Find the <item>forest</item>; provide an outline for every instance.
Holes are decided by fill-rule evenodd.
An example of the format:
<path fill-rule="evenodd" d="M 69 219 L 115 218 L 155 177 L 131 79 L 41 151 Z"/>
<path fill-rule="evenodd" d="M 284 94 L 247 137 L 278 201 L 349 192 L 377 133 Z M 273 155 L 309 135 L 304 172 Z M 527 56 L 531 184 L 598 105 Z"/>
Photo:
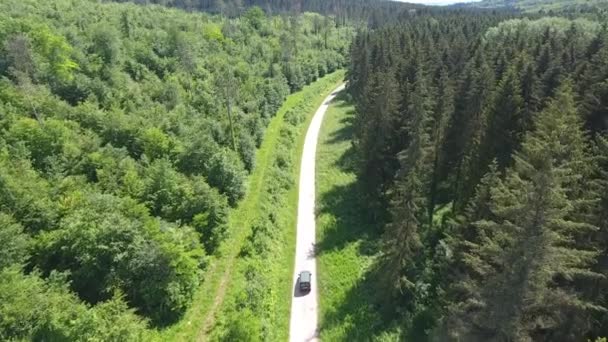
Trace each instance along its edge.
<path fill-rule="evenodd" d="M 209 259 L 226 236 L 227 214 L 247 192 L 247 177 L 256 164 L 255 151 L 261 144 L 267 125 L 288 94 L 345 65 L 352 28 L 336 25 L 332 18 L 310 13 L 289 17 L 269 16 L 255 6 L 235 18 L 150 6 L 100 3 L 86 0 L 64 1 L 9 0 L 0 2 L 0 226 L 0 340 L 142 340 L 147 327 L 162 327 L 177 321 L 189 306 Z"/>
<path fill-rule="evenodd" d="M 54 0 L 2 0 L 0 8 L 0 340 L 71 341 L 147 341 L 154 340 L 271 341 L 287 339 L 297 215 L 299 156 L 308 122 L 327 94 L 345 79 L 347 86 L 336 115 L 354 108 L 352 121 L 332 118 L 333 126 L 348 125 L 353 137 L 339 147 L 353 152 L 351 177 L 361 198 L 331 219 L 352 224 L 351 240 L 379 240 L 351 253 L 369 253 L 371 262 L 357 266 L 355 257 L 346 257 L 373 295 L 358 298 L 344 322 L 350 324 L 370 309 L 382 324 L 368 321 L 370 327 L 394 329 L 383 340 L 434 341 L 604 341 L 608 334 L 608 14 L 601 1 L 485 0 L 478 4 L 432 9 L 424 6 L 376 0 Z M 321 182 L 325 190 L 337 188 L 330 177 Z M 338 161 L 322 164 L 329 169 L 346 161 L 327 153 Z M 339 217 L 356 211 L 362 222 Z M 318 275 L 339 280 L 343 274 Z"/>
<path fill-rule="evenodd" d="M 545 12 L 554 11 L 562 12 L 565 10 L 574 10 L 581 9 L 592 10 L 598 8 L 608 8 L 608 3 L 602 0 L 480 0 L 482 1 L 472 4 L 465 4 L 466 6 L 486 8 L 515 8 L 526 12 L 547 11 Z"/>
<path fill-rule="evenodd" d="M 407 8 L 424 8 L 420 5 L 380 0 L 308 0 L 302 1 L 286 0 L 104 0 L 119 2 L 132 2 L 140 4 L 146 4 L 151 3 L 180 8 L 191 11 L 198 10 L 226 15 L 232 17 L 238 16 L 249 7 L 256 6 L 268 13 L 294 14 L 308 12 L 314 12 L 326 15 L 332 15 L 336 21 L 344 24 L 356 21 L 367 21 L 376 16 L 384 18 L 394 16 Z"/>
<path fill-rule="evenodd" d="M 574 15 L 548 17 L 456 11 L 435 15 L 420 15 L 410 20 L 358 34 L 351 47 L 351 64 L 348 70 L 348 90 L 356 108 L 353 126 L 359 180 L 362 184 L 372 219 L 386 224 L 377 226 L 382 236 L 375 280 L 382 298 L 375 305 L 385 308 L 385 320 L 397 319 L 404 340 L 469 341 L 585 341 L 608 335 L 608 144 L 608 29 L 606 12 L 595 10 Z"/>

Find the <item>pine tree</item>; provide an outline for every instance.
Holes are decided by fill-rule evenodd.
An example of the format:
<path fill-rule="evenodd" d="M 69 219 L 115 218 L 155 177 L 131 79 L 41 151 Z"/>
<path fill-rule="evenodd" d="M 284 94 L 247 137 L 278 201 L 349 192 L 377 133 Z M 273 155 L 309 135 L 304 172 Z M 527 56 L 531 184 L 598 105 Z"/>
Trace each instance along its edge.
<path fill-rule="evenodd" d="M 589 297 L 594 299 L 598 305 L 608 308 L 608 138 L 604 136 L 597 136 L 599 163 L 600 167 L 599 180 L 596 184 L 601 195 L 601 199 L 598 204 L 597 221 L 600 229 L 594 237 L 594 242 L 600 254 L 598 258 L 598 262 L 593 269 L 605 276 L 594 284 L 587 284 L 586 288 L 589 293 Z M 608 310 L 595 315 L 595 325 L 593 331 L 596 336 L 604 336 L 608 335 Z"/>
<path fill-rule="evenodd" d="M 395 129 L 393 122 L 394 118 L 398 116 L 398 105 L 400 101 L 400 95 L 398 91 L 398 86 L 391 72 L 372 74 L 370 83 L 363 89 L 363 93 L 367 100 L 363 101 L 358 110 L 359 115 L 356 117 L 355 128 L 359 150 L 362 155 L 362 173 L 368 182 L 368 188 L 378 195 L 382 195 L 392 180 L 396 167 L 395 155 L 390 152 L 390 141 Z"/>
<path fill-rule="evenodd" d="M 489 110 L 494 80 L 493 71 L 479 54 L 473 67 L 470 71 L 468 86 L 463 87 L 464 94 L 459 98 L 465 102 L 456 108 L 456 112 L 461 112 L 460 116 L 463 122 L 459 123 L 458 116 L 455 112 L 450 128 L 453 138 L 447 141 L 444 153 L 447 159 L 452 158 L 452 162 L 445 163 L 444 172 L 453 175 L 450 180 L 454 201 L 454 207 L 459 213 L 465 207 L 473 193 L 474 189 L 486 170 L 485 165 L 481 159 L 483 136 L 487 126 L 487 114 Z M 452 145 L 461 146 L 460 151 L 456 154 L 451 153 Z"/>
<path fill-rule="evenodd" d="M 427 223 L 426 208 L 428 204 L 429 174 L 431 164 L 429 159 L 431 146 L 428 130 L 429 117 L 431 105 L 424 76 L 420 75 L 416 83 L 410 109 L 412 120 L 408 128 L 409 146 L 398 156 L 401 167 L 397 174 L 392 194 L 391 207 L 391 222 L 387 227 L 384 237 L 384 252 L 388 282 L 391 287 L 411 299 L 415 294 L 416 271 L 420 261 L 420 250 L 422 246 L 419 229 Z"/>
<path fill-rule="evenodd" d="M 576 280 L 599 277 L 597 273 L 590 271 L 589 266 L 595 259 L 597 253 L 577 247 L 574 237 L 597 228 L 588 223 L 572 219 L 577 193 L 570 188 L 578 177 L 577 165 L 585 162 L 586 148 L 582 126 L 573 99 L 571 87 L 567 84 L 559 89 L 555 98 L 546 109 L 534 118 L 535 131 L 526 136 L 521 151 L 514 156 L 514 167 L 508 170 L 504 181 L 499 181 L 491 191 L 490 209 L 493 216 L 477 221 L 474 225 L 491 234 L 482 238 L 480 245 L 472 248 L 471 257 L 483 272 L 483 280 L 471 281 L 466 284 L 476 296 L 468 301 L 476 304 L 461 319 L 467 326 L 461 338 L 465 340 L 529 341 L 538 339 L 573 338 L 582 332 L 576 330 L 576 326 L 567 326 L 573 330 L 565 331 L 563 325 L 574 315 L 584 314 L 602 308 L 581 298 L 573 285 Z"/>
<path fill-rule="evenodd" d="M 415 170 L 402 170 L 399 174 L 393 191 L 390 211 L 392 222 L 388 224 L 384 236 L 384 259 L 387 281 L 391 295 L 395 295 L 398 292 L 402 294 L 407 293 L 410 300 L 414 294 L 417 257 L 422 247 L 420 236 L 418 231 L 421 224 L 420 216 L 425 200 L 423 193 L 423 182 Z M 414 157 L 420 151 L 414 142 L 401 158 L 404 162 Z"/>
<path fill-rule="evenodd" d="M 519 77 L 514 67 L 511 67 L 505 74 L 498 87 L 494 102 L 488 121 L 488 127 L 484 139 L 484 152 L 482 156 L 482 165 L 487 165 L 493 158 L 497 159 L 499 169 L 504 169 L 511 163 L 511 153 L 518 148 L 522 137 L 524 120 L 524 103 L 521 93 Z"/>
<path fill-rule="evenodd" d="M 528 130 L 530 127 L 533 114 L 539 110 L 541 102 L 540 93 L 540 82 L 537 76 L 534 63 L 531 61 L 529 56 L 525 54 L 519 57 L 517 69 L 520 70 L 521 84 L 521 92 L 524 103 L 524 118 L 522 125 L 524 130 Z"/>
<path fill-rule="evenodd" d="M 433 212 L 439 195 L 440 167 L 442 154 L 441 149 L 445 141 L 448 122 L 449 122 L 454 111 L 454 90 L 446 70 L 442 70 L 439 80 L 437 99 L 437 103 L 433 111 L 431 136 L 432 146 L 431 157 L 433 161 L 432 174 L 430 182 L 429 199 L 428 211 L 429 213 L 429 222 L 432 221 Z"/>
<path fill-rule="evenodd" d="M 500 183 L 500 176 L 496 162 L 492 162 L 489 169 L 476 188 L 475 194 L 466 208 L 463 217 L 456 217 L 456 222 L 450 222 L 454 228 L 448 239 L 450 245 L 454 255 L 450 266 L 451 272 L 448 276 L 448 296 L 447 319 L 443 322 L 442 331 L 437 333 L 445 335 L 442 339 L 455 339 L 464 334 L 467 328 L 467 312 L 480 309 L 478 286 L 491 270 L 478 253 L 483 243 L 493 233 L 474 223 L 484 219 L 495 219 L 490 207 L 492 189 Z"/>
<path fill-rule="evenodd" d="M 601 157 L 600 166 L 601 164 L 600 177 L 601 181 L 599 185 L 602 196 L 600 205 L 600 209 L 599 218 L 600 226 L 604 232 L 608 233 L 608 138 L 601 136 L 597 136 L 597 140 L 599 149 L 600 159 Z"/>
<path fill-rule="evenodd" d="M 597 38 L 596 42 L 598 51 L 590 59 L 587 70 L 581 82 L 581 93 L 584 99 L 583 107 L 583 111 L 589 123 L 588 126 L 593 132 L 601 132 L 608 129 L 608 66 L 605 62 L 608 58 L 608 32 Z"/>

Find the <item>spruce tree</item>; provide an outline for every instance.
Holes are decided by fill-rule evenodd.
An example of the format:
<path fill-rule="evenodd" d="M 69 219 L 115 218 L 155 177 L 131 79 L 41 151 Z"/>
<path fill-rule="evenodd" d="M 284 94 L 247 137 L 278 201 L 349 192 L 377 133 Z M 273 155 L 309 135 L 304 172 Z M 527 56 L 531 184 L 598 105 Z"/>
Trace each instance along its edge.
<path fill-rule="evenodd" d="M 497 159 L 499 169 L 504 169 L 511 163 L 511 153 L 518 148 L 521 140 L 522 129 L 524 121 L 524 101 L 521 95 L 520 81 L 515 67 L 511 67 L 505 74 L 499 84 L 489 119 L 488 126 L 484 139 L 484 147 L 485 152 L 482 157 L 482 165 L 487 165 L 493 158 Z"/>
<path fill-rule="evenodd" d="M 395 172 L 395 155 L 389 152 L 389 143 L 394 133 L 395 128 L 393 124 L 394 118 L 398 116 L 398 106 L 400 99 L 397 83 L 391 73 L 376 73 L 371 75 L 371 82 L 363 89 L 363 93 L 369 100 L 363 101 L 358 110 L 358 115 L 355 120 L 355 130 L 356 140 L 362 160 L 361 171 L 368 181 L 367 185 L 371 192 L 375 192 L 376 196 L 382 195 L 392 179 Z"/>
<path fill-rule="evenodd" d="M 439 185 L 440 179 L 441 149 L 444 144 L 446 137 L 446 133 L 448 124 L 454 111 L 454 91 L 448 74 L 446 70 L 442 70 L 439 79 L 437 98 L 437 102 L 433 112 L 431 127 L 431 136 L 432 146 L 431 157 L 433 161 L 432 172 L 430 183 L 428 213 L 429 211 L 429 222 L 432 221 L 433 212 L 438 198 Z"/>
<path fill-rule="evenodd" d="M 608 58 L 608 34 L 602 36 L 603 41 L 598 36 L 598 51 L 591 58 L 586 72 L 581 82 L 581 94 L 584 100 L 583 105 L 583 111 L 588 121 L 588 128 L 594 132 L 602 132 L 608 130 L 608 66 L 605 62 Z"/>
<path fill-rule="evenodd" d="M 559 89 L 554 100 L 550 102 L 548 108 L 537 115 L 534 120 L 535 130 L 526 136 L 520 152 L 515 154 L 513 167 L 508 170 L 504 180 L 497 183 L 491 191 L 491 216 L 476 222 L 476 227 L 491 234 L 483 237 L 480 244 L 472 249 L 471 256 L 478 265 L 478 270 L 483 270 L 483 277 L 467 284 L 476 296 L 467 300 L 476 304 L 459 319 L 467 325 L 460 338 L 468 340 L 527 341 L 540 339 L 571 338 L 581 333 L 575 326 L 570 326 L 571 331 L 564 331 L 562 326 L 574 315 L 581 315 L 601 308 L 595 304 L 584 300 L 575 289 L 574 282 L 578 280 L 599 277 L 589 267 L 595 260 L 596 252 L 577 247 L 574 238 L 584 232 L 592 232 L 597 228 L 588 223 L 572 219 L 577 195 L 571 188 L 580 175 L 577 171 L 577 164 L 585 162 L 586 144 L 579 116 L 575 106 L 570 85 L 566 84 Z"/>
<path fill-rule="evenodd" d="M 467 312 L 480 309 L 479 294 L 479 285 L 491 270 L 478 253 L 483 243 L 492 233 L 483 226 L 474 224 L 482 219 L 495 218 L 490 207 L 492 189 L 497 186 L 500 181 L 500 174 L 497 169 L 497 165 L 494 161 L 490 166 L 489 170 L 476 187 L 475 194 L 466 208 L 464 214 L 455 218 L 450 224 L 455 228 L 449 233 L 448 242 L 454 253 L 450 267 L 451 273 L 447 274 L 448 294 L 448 305 L 446 309 L 448 314 L 440 330 L 435 333 L 443 335 L 443 339 L 457 339 L 466 332 L 468 322 Z"/>
<path fill-rule="evenodd" d="M 453 167 L 447 167 L 447 171 L 456 175 L 451 179 L 454 199 L 454 208 L 460 213 L 470 199 L 479 180 L 487 170 L 485 161 L 481 157 L 483 138 L 487 127 L 488 113 L 491 108 L 491 93 L 493 88 L 494 78 L 493 72 L 482 56 L 478 56 L 475 69 L 472 74 L 473 81 L 464 98 L 466 102 L 463 111 L 468 115 L 466 125 L 460 130 L 455 130 L 454 133 L 461 142 L 462 146 L 461 156 Z"/>
<path fill-rule="evenodd" d="M 608 308 L 608 138 L 604 136 L 597 136 L 600 171 L 597 184 L 601 198 L 597 208 L 597 221 L 600 229 L 594 237 L 594 242 L 600 254 L 594 269 L 601 273 L 604 277 L 595 283 L 589 284 L 585 284 L 591 298 L 595 299 L 598 305 Z M 596 315 L 595 320 L 594 333 L 599 336 L 604 336 L 608 335 L 608 311 L 604 311 Z"/>
<path fill-rule="evenodd" d="M 423 75 L 419 75 L 412 96 L 412 102 L 409 107 L 412 119 L 408 128 L 409 144 L 407 148 L 398 155 L 400 170 L 398 171 L 391 196 L 391 222 L 387 227 L 384 237 L 384 257 L 386 269 L 387 285 L 411 300 L 415 295 L 416 270 L 420 262 L 420 251 L 422 244 L 419 230 L 426 222 L 426 207 L 428 203 L 428 186 L 431 163 L 429 158 L 431 146 L 428 130 L 429 116 L 432 108 L 428 94 L 426 81 Z"/>

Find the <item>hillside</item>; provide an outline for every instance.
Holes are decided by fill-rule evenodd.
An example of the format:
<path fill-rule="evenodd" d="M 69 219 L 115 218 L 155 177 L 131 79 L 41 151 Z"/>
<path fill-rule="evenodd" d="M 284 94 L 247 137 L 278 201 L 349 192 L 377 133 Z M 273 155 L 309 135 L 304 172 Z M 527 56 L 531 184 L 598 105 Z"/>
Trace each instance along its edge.
<path fill-rule="evenodd" d="M 330 18 L 311 13 L 290 17 L 269 17 L 256 8 L 246 11 L 237 19 L 161 7 L 76 0 L 61 0 L 50 2 L 11 0 L 0 2 L 0 217 L 0 340 L 89 340 L 88 334 L 102 340 L 139 340 L 149 326 L 164 327 L 178 321 L 187 310 L 219 245 L 232 233 L 229 226 L 230 212 L 248 192 L 248 180 L 256 165 L 256 152 L 265 137 L 266 129 L 287 95 L 344 66 L 352 29 L 337 24 Z"/>
<path fill-rule="evenodd" d="M 344 188 L 336 181 L 330 202 L 321 204 L 335 217 L 326 226 L 334 240 L 347 235 L 349 240 L 330 249 L 327 270 L 356 272 L 358 264 L 359 279 L 348 278 L 348 287 L 326 292 L 334 307 L 324 307 L 332 335 L 348 336 L 340 340 L 366 340 L 398 331 L 400 341 L 592 341 L 608 335 L 608 238 L 608 139 L 608 31 L 605 18 L 598 19 L 551 17 L 510 19 L 493 12 L 479 17 L 465 10 L 423 17 L 358 35 L 353 44 L 348 89 L 356 110 L 351 122 L 353 157 L 358 184 Z M 343 202 L 353 191 L 362 191 L 365 209 L 353 200 Z M 359 240 L 356 244 L 376 246 L 354 250 L 343 245 Z M 356 225 L 340 225 L 363 213 Z M 367 228 L 365 217 L 375 223 Z M 382 235 L 380 243 L 373 236 L 378 233 Z M 372 295 L 361 295 L 371 288 Z M 339 264 L 340 257 L 350 260 Z"/>
<path fill-rule="evenodd" d="M 599 8 L 608 9 L 608 3 L 604 0 L 481 0 L 483 1 L 467 4 L 468 7 L 493 8 L 502 8 L 500 7 L 515 8 L 524 11 L 538 11 L 542 10 L 546 11 L 553 10 L 584 9 Z"/>
<path fill-rule="evenodd" d="M 0 341 L 246 341 L 419 341 L 606 342 L 608 324 L 608 0 L 489 0 L 451 7 L 417 6 L 380 0 L 5 0 L 0 1 Z"/>
<path fill-rule="evenodd" d="M 269 14 L 295 14 L 309 12 L 314 12 L 322 14 L 335 16 L 338 22 L 344 22 L 348 20 L 366 21 L 371 17 L 380 15 L 385 18 L 394 16 L 404 9 L 411 8 L 420 8 L 424 6 L 394 1 L 378 0 L 257 0 L 103 0 L 118 2 L 131 2 L 139 4 L 157 4 L 165 6 L 181 8 L 190 11 L 201 11 L 235 17 L 253 6 L 259 7 Z"/>

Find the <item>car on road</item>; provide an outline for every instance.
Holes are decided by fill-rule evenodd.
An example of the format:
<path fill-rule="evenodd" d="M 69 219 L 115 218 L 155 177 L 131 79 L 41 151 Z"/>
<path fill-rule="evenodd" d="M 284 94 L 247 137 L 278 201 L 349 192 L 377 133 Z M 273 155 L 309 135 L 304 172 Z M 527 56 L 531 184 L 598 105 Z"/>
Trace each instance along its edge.
<path fill-rule="evenodd" d="M 305 292 L 307 292 L 311 290 L 311 276 L 312 278 L 311 272 L 307 271 L 302 271 L 299 275 L 298 282 L 300 291 Z"/>

